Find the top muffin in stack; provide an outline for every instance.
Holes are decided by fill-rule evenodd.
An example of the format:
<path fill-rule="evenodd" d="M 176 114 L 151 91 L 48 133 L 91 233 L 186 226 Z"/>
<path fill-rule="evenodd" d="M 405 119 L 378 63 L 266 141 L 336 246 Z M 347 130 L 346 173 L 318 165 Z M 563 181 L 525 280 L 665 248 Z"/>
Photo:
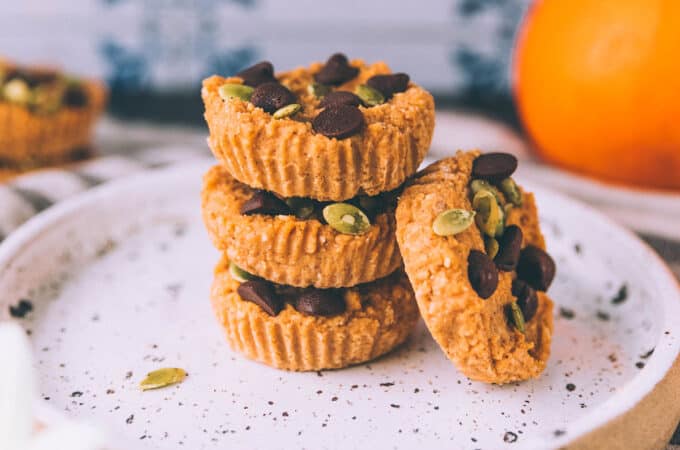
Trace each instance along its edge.
<path fill-rule="evenodd" d="M 384 63 L 365 64 L 335 53 L 325 64 L 317 63 L 275 76 L 271 63 L 261 62 L 229 78 L 214 76 L 204 80 L 202 92 L 210 134 L 209 145 L 220 163 L 206 174 L 203 195 L 203 215 L 212 240 L 225 256 L 216 271 L 211 301 L 225 328 L 230 345 L 248 356 L 275 366 L 295 370 L 315 370 L 364 362 L 390 350 L 405 339 L 419 316 L 410 285 L 401 268 L 401 259 L 394 235 L 396 196 L 402 183 L 417 170 L 430 144 L 434 126 L 434 103 L 430 94 L 411 82 L 405 73 L 392 74 Z"/>

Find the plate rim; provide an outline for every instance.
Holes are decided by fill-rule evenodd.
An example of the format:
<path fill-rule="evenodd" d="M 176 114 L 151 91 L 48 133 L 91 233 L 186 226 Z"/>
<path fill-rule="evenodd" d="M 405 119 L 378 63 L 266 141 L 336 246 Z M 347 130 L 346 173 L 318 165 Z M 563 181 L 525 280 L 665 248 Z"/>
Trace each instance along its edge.
<path fill-rule="evenodd" d="M 0 274 L 9 267 L 26 246 L 30 246 L 35 237 L 55 223 L 71 218 L 79 210 L 97 205 L 100 200 L 142 187 L 167 185 L 176 178 L 187 179 L 203 173 L 213 162 L 208 158 L 165 168 L 144 171 L 106 183 L 78 194 L 54 205 L 30 219 L 16 230 L 0 244 Z M 602 427 L 634 408 L 640 401 L 653 391 L 657 384 L 663 380 L 670 371 L 676 359 L 680 357 L 680 340 L 674 339 L 669 346 L 670 357 L 663 360 L 651 360 L 647 366 L 612 397 L 608 399 L 593 411 L 571 422 L 568 433 L 550 443 L 560 446 L 573 442 Z M 553 199 L 589 216 L 589 220 L 597 220 L 602 225 L 618 233 L 650 261 L 649 267 L 656 266 L 652 272 L 655 281 L 666 295 L 660 301 L 664 311 L 674 306 L 680 311 L 680 284 L 666 264 L 654 250 L 631 231 L 589 206 L 522 176 L 521 183 L 540 198 Z M 68 417 L 45 402 L 36 401 L 36 416 L 44 418 Z M 656 342 L 663 338 L 664 332 L 672 324 L 670 315 L 666 315 Z M 680 328 L 671 328 L 678 332 Z"/>

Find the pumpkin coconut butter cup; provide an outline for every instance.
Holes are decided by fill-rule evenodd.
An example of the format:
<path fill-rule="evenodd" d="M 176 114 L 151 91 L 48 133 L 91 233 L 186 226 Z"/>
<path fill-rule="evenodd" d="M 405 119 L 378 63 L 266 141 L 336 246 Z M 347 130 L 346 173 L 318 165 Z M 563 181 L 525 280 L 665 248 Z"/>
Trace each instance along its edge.
<path fill-rule="evenodd" d="M 94 124 L 104 108 L 107 96 L 107 89 L 97 81 L 75 79 L 50 69 L 22 67 L 6 62 L 0 61 L 0 173 L 19 172 L 44 166 L 69 162 L 83 158 L 88 154 Z"/>
<path fill-rule="evenodd" d="M 219 322 L 224 328 L 227 341 L 231 348 L 252 359 L 280 369 L 305 371 L 340 368 L 372 360 L 390 351 L 406 340 L 419 318 L 418 310 L 409 281 L 401 270 L 383 279 L 349 288 L 324 290 L 293 288 L 274 284 L 262 279 L 245 279 L 242 272 L 234 270 L 225 256 L 216 268 L 211 294 L 212 305 Z"/>
<path fill-rule="evenodd" d="M 381 62 L 369 65 L 359 60 L 349 61 L 343 54 L 335 54 L 324 64 L 319 63 L 275 75 L 270 63 L 263 62 L 234 77 L 213 76 L 204 80 L 202 90 L 206 120 L 210 131 L 209 146 L 216 157 L 235 179 L 252 187 L 272 192 L 284 197 L 304 197 L 327 201 L 341 201 L 363 194 L 372 196 L 397 188 L 416 171 L 429 148 L 434 128 L 434 101 L 429 93 L 410 81 L 407 74 L 392 74 L 387 65 Z"/>
<path fill-rule="evenodd" d="M 419 173 L 408 183 L 400 197 L 396 212 L 397 238 L 408 276 L 414 289 L 420 312 L 433 337 L 446 354 L 465 375 L 474 380 L 502 384 L 536 377 L 544 370 L 549 355 L 553 328 L 552 303 L 546 292 L 555 275 L 555 264 L 546 252 L 533 195 L 522 190 L 511 177 L 518 163 L 512 155 L 499 153 L 483 154 L 473 150 L 436 162 Z"/>
<path fill-rule="evenodd" d="M 205 175 L 202 196 L 202 209 L 205 225 L 216 248 L 226 253 L 227 257 L 245 271 L 279 284 L 301 287 L 313 286 L 319 288 L 346 287 L 368 282 L 387 276 L 401 267 L 402 263 L 395 236 L 394 210 L 397 198 L 393 195 L 382 195 L 377 198 L 361 197 L 352 203 L 333 203 L 325 204 L 302 198 L 283 200 L 267 192 L 259 191 L 237 181 L 221 166 L 215 166 Z M 341 210 L 337 222 L 332 216 L 335 209 Z M 369 202 L 374 203 L 379 210 L 368 210 Z M 343 222 L 345 209 L 356 216 L 347 216 Z"/>

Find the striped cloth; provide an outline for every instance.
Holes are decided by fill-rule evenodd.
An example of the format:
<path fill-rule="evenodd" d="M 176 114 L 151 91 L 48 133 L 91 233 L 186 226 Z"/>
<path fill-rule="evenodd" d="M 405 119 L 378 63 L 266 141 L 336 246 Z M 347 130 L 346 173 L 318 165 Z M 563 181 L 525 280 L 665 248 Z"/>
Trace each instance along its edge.
<path fill-rule="evenodd" d="M 154 147 L 130 151 L 123 155 L 104 156 L 85 162 L 63 167 L 43 170 L 17 177 L 0 186 L 0 243 L 4 240 L 9 234 L 33 216 L 60 201 L 110 180 L 128 176 L 141 171 L 168 166 L 176 163 L 207 158 L 207 148 L 183 146 L 181 147 Z"/>

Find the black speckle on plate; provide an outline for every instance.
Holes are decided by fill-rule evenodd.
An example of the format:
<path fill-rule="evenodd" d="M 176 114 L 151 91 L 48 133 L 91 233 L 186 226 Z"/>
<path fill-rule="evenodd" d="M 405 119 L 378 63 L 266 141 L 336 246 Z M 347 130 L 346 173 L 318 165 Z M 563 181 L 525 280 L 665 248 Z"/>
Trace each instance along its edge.
<path fill-rule="evenodd" d="M 31 301 L 26 299 L 22 299 L 15 305 L 10 305 L 9 308 L 10 315 L 15 318 L 24 318 L 27 314 L 33 310 L 33 305 Z"/>
<path fill-rule="evenodd" d="M 627 300 L 628 296 L 628 289 L 627 284 L 623 283 L 621 286 L 614 297 L 611 299 L 611 303 L 615 305 L 617 305 L 623 303 Z"/>
<path fill-rule="evenodd" d="M 599 310 L 598 310 L 596 314 L 597 319 L 601 321 L 609 321 L 610 319 L 610 315 L 606 312 Z"/>
<path fill-rule="evenodd" d="M 574 311 L 568 308 L 564 307 L 560 307 L 559 310 L 560 317 L 564 318 L 569 320 L 574 318 L 576 316 L 575 315 Z"/>

